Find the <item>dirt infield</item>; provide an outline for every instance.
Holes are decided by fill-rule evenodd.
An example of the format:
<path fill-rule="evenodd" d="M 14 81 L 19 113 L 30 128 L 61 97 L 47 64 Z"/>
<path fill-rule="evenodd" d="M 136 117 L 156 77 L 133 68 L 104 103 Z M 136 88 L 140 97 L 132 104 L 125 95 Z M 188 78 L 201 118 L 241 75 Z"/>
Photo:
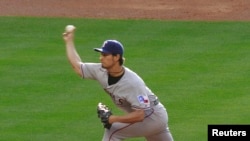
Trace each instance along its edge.
<path fill-rule="evenodd" d="M 215 20 L 246 21 L 250 20 L 250 0 L 151 0 L 153 1 L 145 0 L 0 0 L 0 16 L 34 16 L 53 17 L 94 18 L 101 18 L 124 19 L 150 19 L 173 20 Z"/>

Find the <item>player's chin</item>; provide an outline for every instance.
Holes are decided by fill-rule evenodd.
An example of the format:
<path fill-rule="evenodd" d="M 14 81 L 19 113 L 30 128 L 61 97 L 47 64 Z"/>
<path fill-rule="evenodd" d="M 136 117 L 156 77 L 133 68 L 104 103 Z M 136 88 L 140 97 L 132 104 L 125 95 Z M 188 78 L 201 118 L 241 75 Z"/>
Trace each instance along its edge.
<path fill-rule="evenodd" d="M 107 65 L 106 67 L 102 62 L 102 68 L 107 69 Z"/>
<path fill-rule="evenodd" d="M 112 67 L 102 64 L 102 68 L 108 70 Z"/>

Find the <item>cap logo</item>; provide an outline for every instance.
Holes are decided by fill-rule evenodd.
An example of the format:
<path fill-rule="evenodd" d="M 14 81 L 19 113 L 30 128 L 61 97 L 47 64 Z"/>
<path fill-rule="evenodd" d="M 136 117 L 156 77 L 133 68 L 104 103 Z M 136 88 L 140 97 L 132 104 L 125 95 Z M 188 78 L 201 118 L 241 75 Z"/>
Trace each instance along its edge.
<path fill-rule="evenodd" d="M 105 46 L 108 42 L 109 41 L 105 41 L 102 46 L 102 47 L 106 47 Z"/>

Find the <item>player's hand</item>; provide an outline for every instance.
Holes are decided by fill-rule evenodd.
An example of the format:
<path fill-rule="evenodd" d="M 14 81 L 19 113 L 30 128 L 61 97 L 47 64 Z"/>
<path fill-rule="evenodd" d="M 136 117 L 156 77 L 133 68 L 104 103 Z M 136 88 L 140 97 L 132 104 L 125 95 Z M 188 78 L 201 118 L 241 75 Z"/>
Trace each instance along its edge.
<path fill-rule="evenodd" d="M 65 32 L 61 35 L 63 35 L 63 38 L 65 42 L 73 41 L 74 37 L 74 33 L 76 28 L 72 25 L 67 25 L 65 28 Z"/>
<path fill-rule="evenodd" d="M 73 41 L 74 37 L 74 32 L 65 32 L 61 35 L 63 35 L 63 38 L 65 42 Z"/>

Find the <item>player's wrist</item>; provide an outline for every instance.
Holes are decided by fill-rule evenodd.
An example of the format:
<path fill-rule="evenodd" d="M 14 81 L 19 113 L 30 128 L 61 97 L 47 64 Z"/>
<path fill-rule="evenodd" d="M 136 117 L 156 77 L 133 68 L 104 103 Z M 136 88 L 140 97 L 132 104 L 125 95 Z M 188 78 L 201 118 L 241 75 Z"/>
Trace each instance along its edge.
<path fill-rule="evenodd" d="M 115 121 L 116 117 L 117 116 L 111 115 L 110 116 L 108 120 L 109 123 L 111 124 L 115 122 L 117 121 Z"/>
<path fill-rule="evenodd" d="M 67 47 L 71 48 L 74 47 L 74 43 L 73 40 L 67 40 L 66 42 L 65 40 L 66 46 Z"/>

